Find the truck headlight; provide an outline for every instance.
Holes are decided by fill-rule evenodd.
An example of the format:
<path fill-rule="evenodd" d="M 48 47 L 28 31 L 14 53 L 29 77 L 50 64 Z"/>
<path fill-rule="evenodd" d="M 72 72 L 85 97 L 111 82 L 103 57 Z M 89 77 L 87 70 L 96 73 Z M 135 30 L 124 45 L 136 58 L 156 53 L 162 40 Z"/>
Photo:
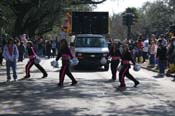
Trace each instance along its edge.
<path fill-rule="evenodd" d="M 105 57 L 109 54 L 105 53 L 104 52 L 103 57 Z"/>
<path fill-rule="evenodd" d="M 80 56 L 82 56 L 82 53 L 77 53 L 78 58 Z"/>

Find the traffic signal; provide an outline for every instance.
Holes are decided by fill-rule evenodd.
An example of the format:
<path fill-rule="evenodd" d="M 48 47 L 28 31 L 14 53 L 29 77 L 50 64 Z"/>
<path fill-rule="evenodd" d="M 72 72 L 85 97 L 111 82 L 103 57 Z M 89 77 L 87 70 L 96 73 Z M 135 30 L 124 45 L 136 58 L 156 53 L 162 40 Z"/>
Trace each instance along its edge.
<path fill-rule="evenodd" d="M 127 22 L 127 16 L 125 15 L 123 15 L 122 20 L 123 25 L 127 25 L 128 20 Z"/>
<path fill-rule="evenodd" d="M 132 13 L 125 13 L 123 16 L 123 25 L 130 26 L 130 25 L 134 25 L 135 21 L 136 23 L 136 18 L 134 14 Z"/>

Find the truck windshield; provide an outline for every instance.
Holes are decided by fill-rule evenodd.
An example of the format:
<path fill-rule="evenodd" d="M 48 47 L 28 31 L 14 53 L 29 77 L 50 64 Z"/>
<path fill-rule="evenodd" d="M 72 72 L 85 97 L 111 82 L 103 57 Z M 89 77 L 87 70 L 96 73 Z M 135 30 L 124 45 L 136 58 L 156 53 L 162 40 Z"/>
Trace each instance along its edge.
<path fill-rule="evenodd" d="M 105 38 L 101 37 L 77 37 L 75 43 L 75 47 L 107 47 L 107 44 Z"/>

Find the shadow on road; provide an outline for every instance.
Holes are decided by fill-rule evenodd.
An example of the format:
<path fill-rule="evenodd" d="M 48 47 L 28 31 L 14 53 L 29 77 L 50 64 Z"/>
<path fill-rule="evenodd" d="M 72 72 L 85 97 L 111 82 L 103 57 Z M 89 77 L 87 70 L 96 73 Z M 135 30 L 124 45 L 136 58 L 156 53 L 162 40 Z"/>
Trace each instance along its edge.
<path fill-rule="evenodd" d="M 116 91 L 116 87 L 118 86 L 118 81 L 109 83 L 109 81 L 105 79 L 99 79 L 89 80 L 79 79 L 79 83 L 75 86 L 70 86 L 69 83 L 65 82 L 65 87 L 61 88 L 57 87 L 55 82 L 50 80 L 47 81 L 43 79 L 37 80 L 39 79 L 33 79 L 29 80 L 23 80 L 13 83 L 0 83 L 1 86 L 0 91 L 0 104 L 1 102 L 0 110 L 1 108 L 0 114 L 3 114 L 3 116 L 62 116 L 74 116 L 78 114 L 85 116 L 91 115 L 92 116 L 99 116 L 103 114 L 90 114 L 85 112 L 92 110 L 93 106 L 86 107 L 88 104 L 88 102 L 93 102 L 93 105 L 100 106 L 97 101 L 100 100 L 105 100 L 106 107 L 105 107 L 103 112 L 111 116 L 115 116 L 117 114 L 123 114 L 120 116 L 128 116 L 131 114 L 134 116 L 146 115 L 149 116 L 173 116 L 172 109 L 167 109 L 167 105 L 156 105 L 148 107 L 144 106 L 145 105 L 128 106 L 124 108 L 115 105 L 111 99 L 119 101 L 126 98 L 130 96 L 135 97 L 142 96 L 146 96 L 145 99 L 150 99 L 150 96 L 165 96 L 164 94 L 152 93 L 152 89 L 156 89 L 160 87 L 160 85 L 155 83 L 153 84 L 148 82 L 144 85 L 141 85 L 137 88 L 129 87 L 123 92 Z M 175 107 L 175 101 L 166 101 L 166 103 L 173 108 Z M 76 99 L 82 101 L 82 104 L 75 104 L 72 100 Z M 127 86 L 131 86 L 130 82 Z"/>

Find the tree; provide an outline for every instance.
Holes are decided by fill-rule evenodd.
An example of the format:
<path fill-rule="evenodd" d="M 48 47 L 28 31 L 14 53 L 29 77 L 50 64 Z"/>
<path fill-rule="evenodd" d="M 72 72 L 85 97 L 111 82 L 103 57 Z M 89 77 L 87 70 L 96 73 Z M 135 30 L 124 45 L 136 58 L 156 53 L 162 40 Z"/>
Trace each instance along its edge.
<path fill-rule="evenodd" d="M 34 36 L 36 34 L 42 34 L 52 30 L 54 25 L 61 25 L 61 23 L 63 19 L 63 17 L 66 11 L 65 8 L 70 8 L 72 4 L 73 6 L 73 1 L 67 0 L 1 0 L 0 3 L 0 5 L 2 5 L 4 9 L 5 12 L 7 8 L 9 11 L 10 9 L 11 15 L 7 16 L 9 25 L 9 27 L 14 28 L 12 29 L 13 31 L 12 32 L 14 36 L 17 36 L 23 33 L 26 33 L 30 35 L 30 36 Z M 82 4 L 82 1 L 81 0 L 77 0 L 76 5 L 98 4 L 103 2 L 106 0 L 100 0 L 102 1 L 96 0 L 88 0 Z M 9 24 L 12 22 L 13 22 L 13 24 Z"/>
<path fill-rule="evenodd" d="M 106 1 L 107 0 L 72 0 L 71 4 L 75 5 L 80 4 L 100 4 Z"/>
<path fill-rule="evenodd" d="M 143 26 L 142 28 L 146 29 L 149 33 L 153 33 L 157 34 L 164 33 L 171 23 L 171 14 L 170 10 L 171 11 L 169 6 L 166 2 L 162 1 L 157 1 L 153 3 L 147 3 L 143 6 L 142 11 L 142 15 L 141 13 L 142 19 L 143 20 L 141 20 L 143 24 L 142 26 Z"/>
<path fill-rule="evenodd" d="M 56 20 L 55 20 L 60 13 L 62 6 L 63 5 L 59 2 L 61 1 L 53 0 L 16 0 L 12 0 L 8 1 L 4 0 L 2 2 L 4 6 L 5 6 L 11 10 L 15 16 L 16 17 L 14 25 L 14 29 L 13 34 L 15 35 L 19 35 L 23 33 L 27 33 L 32 36 L 37 32 L 38 33 L 42 33 L 46 31 L 49 28 L 51 28 L 53 24 L 54 24 Z M 47 27 L 47 29 L 46 28 L 42 28 L 45 27 Z"/>

